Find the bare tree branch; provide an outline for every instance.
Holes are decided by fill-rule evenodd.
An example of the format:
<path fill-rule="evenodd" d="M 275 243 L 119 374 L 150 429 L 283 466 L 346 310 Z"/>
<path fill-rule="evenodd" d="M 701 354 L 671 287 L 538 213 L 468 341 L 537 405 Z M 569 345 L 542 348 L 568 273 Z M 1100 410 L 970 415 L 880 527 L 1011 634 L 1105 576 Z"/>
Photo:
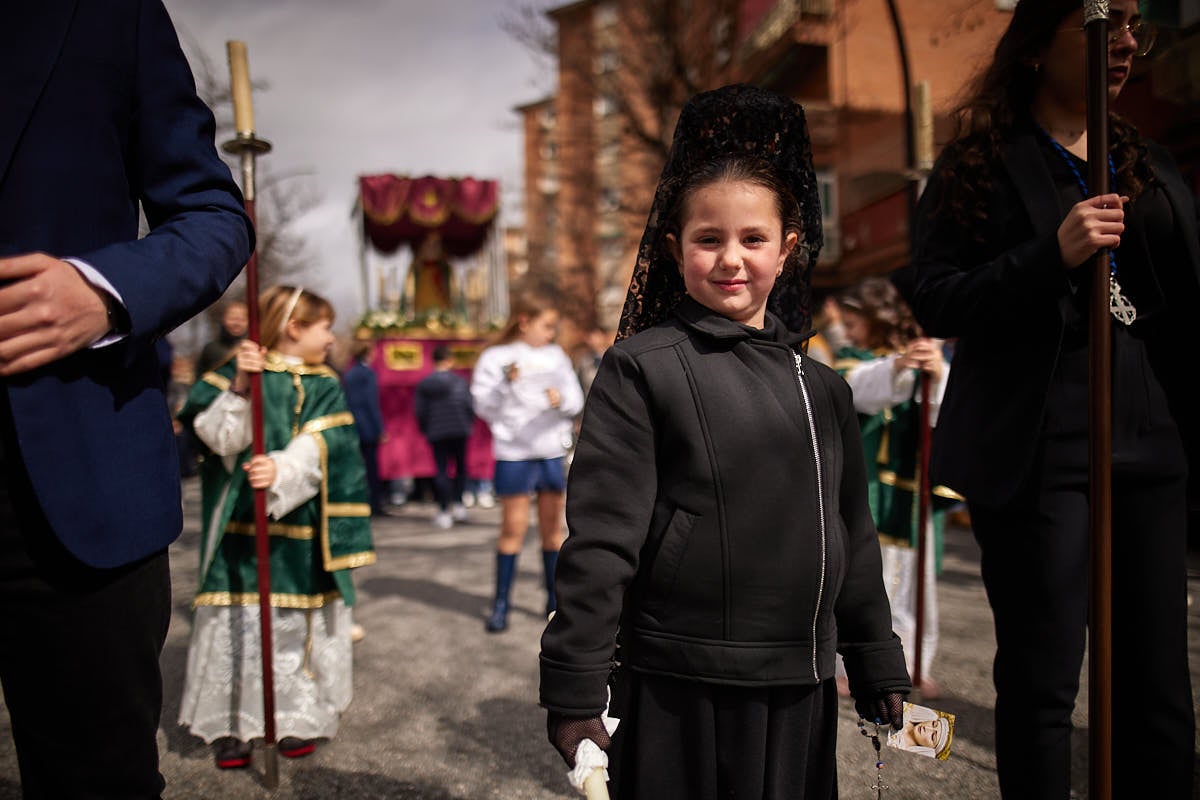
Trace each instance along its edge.
<path fill-rule="evenodd" d="M 557 273 L 560 286 L 579 296 L 577 322 L 586 326 L 594 323 L 596 295 L 622 281 L 653 194 L 653 183 L 665 162 L 676 118 L 685 101 L 697 92 L 726 83 L 731 73 L 738 0 L 611 0 L 582 8 L 563 6 L 564 14 L 551 18 L 533 3 L 526 3 L 503 22 L 504 29 L 535 56 L 551 60 L 557 68 L 558 86 L 555 105 L 560 117 L 551 134 L 558 156 L 551 166 L 564 191 L 546 202 L 554 220 L 546 242 L 530 242 L 530 271 Z M 557 29 L 557 19 L 572 28 L 565 33 Z M 590 101 L 590 119 L 581 116 Z"/>

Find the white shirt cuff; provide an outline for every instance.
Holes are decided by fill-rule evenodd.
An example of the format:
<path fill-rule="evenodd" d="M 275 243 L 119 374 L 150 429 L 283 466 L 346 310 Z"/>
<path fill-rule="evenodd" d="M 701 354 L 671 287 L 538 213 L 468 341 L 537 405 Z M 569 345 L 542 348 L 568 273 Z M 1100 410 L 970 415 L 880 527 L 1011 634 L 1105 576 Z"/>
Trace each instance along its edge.
<path fill-rule="evenodd" d="M 94 267 L 85 261 L 75 258 L 65 258 L 64 260 L 73 265 L 88 283 L 106 293 L 124 309 L 125 305 L 120 294 L 106 278 Z M 110 331 L 103 335 L 90 345 L 88 349 L 96 349 L 107 346 L 127 338 L 128 334 Z"/>

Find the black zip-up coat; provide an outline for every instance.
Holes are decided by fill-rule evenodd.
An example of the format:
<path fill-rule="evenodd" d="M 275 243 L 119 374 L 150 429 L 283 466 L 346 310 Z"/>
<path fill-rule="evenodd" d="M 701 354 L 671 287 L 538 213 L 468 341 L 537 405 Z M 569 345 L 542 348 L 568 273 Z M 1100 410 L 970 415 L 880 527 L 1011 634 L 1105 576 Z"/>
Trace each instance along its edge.
<path fill-rule="evenodd" d="M 541 703 L 551 711 L 586 716 L 603 710 L 619 625 L 622 663 L 637 670 L 732 685 L 813 684 L 833 676 L 835 647 L 842 652 L 855 695 L 908 690 L 910 685 L 882 581 L 879 545 L 869 510 L 860 432 L 849 388 L 835 372 L 802 355 L 802 379 L 794 355 L 802 340 L 769 314 L 764 331 L 755 331 L 685 299 L 674 319 L 621 342 L 607 351 L 589 395 L 568 484 L 567 516 L 570 533 L 560 555 L 556 574 L 557 612 L 541 639 Z"/>

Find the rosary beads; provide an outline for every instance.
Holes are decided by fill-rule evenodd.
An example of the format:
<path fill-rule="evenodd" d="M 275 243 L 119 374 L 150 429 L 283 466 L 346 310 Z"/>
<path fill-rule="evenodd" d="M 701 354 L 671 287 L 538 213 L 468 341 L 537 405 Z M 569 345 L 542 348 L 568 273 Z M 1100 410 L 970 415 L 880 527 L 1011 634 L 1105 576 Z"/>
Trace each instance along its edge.
<path fill-rule="evenodd" d="M 870 788 L 876 791 L 876 798 L 882 798 L 884 790 L 889 788 L 883 781 L 882 772 L 884 764 L 882 759 L 880 735 L 880 725 L 877 720 L 874 724 L 874 733 L 868 731 L 866 721 L 860 717 L 857 724 L 862 735 L 871 739 L 875 752 L 876 760 L 875 764 L 876 770 L 874 783 Z"/>

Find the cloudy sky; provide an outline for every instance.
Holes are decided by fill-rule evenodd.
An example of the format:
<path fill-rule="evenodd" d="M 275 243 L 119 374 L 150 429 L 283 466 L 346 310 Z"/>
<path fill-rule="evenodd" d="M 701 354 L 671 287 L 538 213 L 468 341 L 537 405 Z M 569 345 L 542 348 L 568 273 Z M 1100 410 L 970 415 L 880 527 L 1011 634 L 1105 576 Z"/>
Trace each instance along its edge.
<path fill-rule="evenodd" d="M 545 0 L 164 0 L 190 59 L 200 52 L 227 77 L 226 40 L 245 40 L 252 80 L 268 84 L 253 97 L 257 133 L 274 144 L 261 169 L 277 174 L 306 173 L 320 203 L 298 222 L 318 271 L 312 282 L 337 305 L 340 323 L 357 317 L 361 307 L 357 230 L 351 217 L 358 175 L 388 172 L 499 179 L 503 189 L 502 221 L 518 221 L 522 155 L 518 119 L 512 108 L 553 92 L 554 79 L 545 58 L 538 59 L 501 27 L 502 20 L 514 18 L 520 6 L 544 8 L 560 4 Z"/>

